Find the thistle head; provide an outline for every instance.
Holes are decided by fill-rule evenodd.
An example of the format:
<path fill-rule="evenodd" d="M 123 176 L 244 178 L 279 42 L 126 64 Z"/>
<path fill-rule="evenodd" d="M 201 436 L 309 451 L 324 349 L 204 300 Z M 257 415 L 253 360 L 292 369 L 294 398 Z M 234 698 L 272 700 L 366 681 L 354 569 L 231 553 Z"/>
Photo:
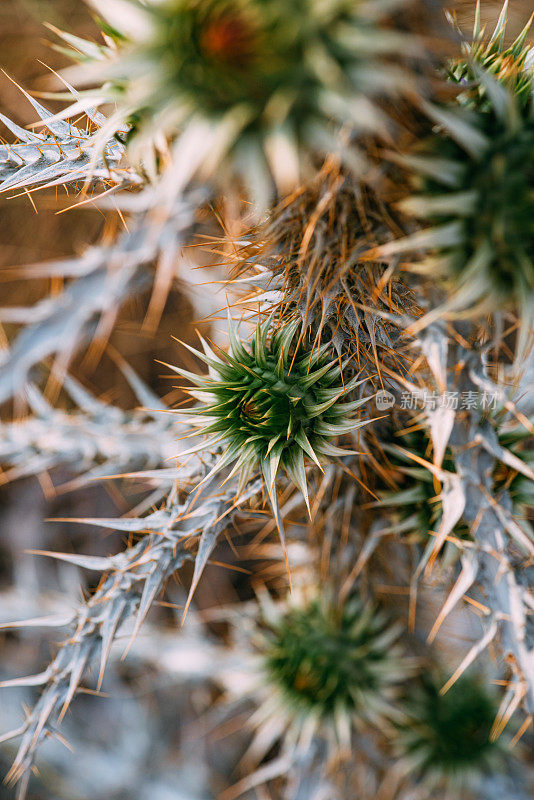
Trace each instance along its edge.
<path fill-rule="evenodd" d="M 426 266 L 428 273 L 444 280 L 450 292 L 447 310 L 486 313 L 506 308 L 518 309 L 529 322 L 534 295 L 534 116 L 524 111 L 515 95 L 487 72 L 480 72 L 479 85 L 485 88 L 488 108 L 432 108 L 431 113 L 440 127 L 424 145 L 424 155 L 407 162 L 421 175 L 418 193 L 400 204 L 404 211 L 426 221 L 430 225 L 423 233 L 424 245 L 427 249 Z M 417 236 L 398 242 L 396 252 L 420 249 L 421 240 Z"/>
<path fill-rule="evenodd" d="M 487 42 L 477 15 L 473 43 L 464 45 L 464 55 L 451 66 L 450 76 L 460 89 L 455 100 L 447 105 L 426 107 L 436 127 L 413 156 L 403 159 L 411 174 L 416 193 L 398 204 L 403 211 L 424 221 L 428 227 L 422 232 L 381 249 L 392 252 L 428 251 L 423 268 L 449 290 L 450 296 L 443 310 L 470 314 L 493 313 L 507 307 L 521 311 L 527 325 L 531 319 L 534 296 L 534 76 L 533 51 L 526 46 L 529 23 L 511 46 L 505 47 L 506 3 L 495 31 Z"/>
<path fill-rule="evenodd" d="M 400 633 L 374 605 L 364 602 L 357 594 L 342 602 L 334 602 L 330 593 L 324 591 L 311 598 L 296 599 L 265 620 L 259 646 L 263 667 L 265 693 L 276 697 L 276 709 L 283 709 L 285 724 L 296 723 L 301 727 L 307 723 L 318 729 L 321 725 L 346 743 L 352 728 L 370 722 L 378 725 L 395 713 L 391 702 L 396 693 L 396 686 L 407 677 L 413 667 L 402 657 L 402 650 L 396 641 Z"/>
<path fill-rule="evenodd" d="M 201 135 L 209 145 L 202 161 L 202 176 L 234 179 L 239 176 L 255 200 L 267 201 L 274 187 L 282 193 L 295 185 L 331 152 L 350 153 L 338 135 L 345 126 L 357 135 L 385 136 L 390 124 L 383 99 L 412 92 L 418 76 L 409 67 L 413 61 L 424 62 L 428 56 L 418 39 L 409 32 L 428 17 L 432 28 L 434 15 L 418 0 L 398 1 L 375 4 L 338 0 L 326 3 L 321 0 L 157 0 L 142 5 L 133 0 L 89 0 L 112 26 L 113 41 L 101 70 L 103 100 L 113 100 L 131 123 L 130 141 L 148 139 L 158 133 L 174 138 L 197 125 L 197 152 L 202 149 Z M 190 168 L 195 158 L 188 149 L 187 156 Z"/>
<path fill-rule="evenodd" d="M 223 447 L 215 472 L 234 462 L 232 473 L 239 472 L 242 484 L 258 469 L 262 472 L 272 501 L 274 497 L 274 486 L 278 473 L 283 469 L 300 490 L 308 504 L 305 464 L 307 458 L 319 466 L 322 458 L 347 453 L 332 443 L 338 436 L 352 432 L 366 423 L 354 419 L 354 414 L 367 398 L 346 402 L 345 397 L 360 384 L 357 375 L 348 381 L 342 374 L 349 364 L 328 358 L 329 343 L 311 350 L 301 343 L 304 337 L 297 319 L 273 331 L 273 321 L 271 317 L 258 324 L 250 345 L 244 344 L 230 322 L 230 346 L 228 352 L 215 353 L 204 341 L 204 353 L 192 351 L 210 367 L 208 375 L 200 376 L 177 369 L 178 373 L 193 381 L 198 389 L 190 392 L 201 403 L 189 412 L 199 431 L 210 438 L 199 447 Z"/>
<path fill-rule="evenodd" d="M 468 789 L 475 781 L 496 768 L 498 757 L 502 755 L 501 745 L 491 736 L 498 709 L 493 699 L 481 682 L 469 676 L 463 676 L 443 695 L 440 690 L 442 684 L 433 676 L 427 674 L 421 678 L 421 684 L 408 701 L 405 709 L 409 721 L 399 731 L 397 746 L 404 768 L 414 779 L 425 783 L 428 789 L 441 789 L 446 791 Z"/>
<path fill-rule="evenodd" d="M 480 70 L 485 71 L 506 88 L 517 100 L 520 106 L 525 107 L 531 103 L 534 78 L 534 51 L 528 39 L 532 22 L 532 16 L 515 40 L 509 45 L 506 41 L 508 14 L 508 2 L 505 2 L 493 32 L 488 38 L 485 27 L 481 27 L 480 2 L 477 2 L 474 27 L 471 40 L 463 43 L 463 56 L 451 63 L 449 78 L 463 89 L 459 96 L 460 102 L 470 107 L 476 107 L 486 111 L 491 111 L 491 102 L 484 85 L 480 80 Z"/>

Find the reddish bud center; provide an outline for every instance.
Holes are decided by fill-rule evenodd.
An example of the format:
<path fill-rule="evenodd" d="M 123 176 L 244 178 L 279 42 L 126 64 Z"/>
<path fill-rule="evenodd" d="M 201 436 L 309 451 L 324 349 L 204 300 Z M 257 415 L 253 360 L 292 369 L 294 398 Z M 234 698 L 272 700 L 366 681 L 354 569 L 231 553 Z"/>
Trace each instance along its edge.
<path fill-rule="evenodd" d="M 255 35 L 248 21 L 236 15 L 225 15 L 213 21 L 206 26 L 201 35 L 201 46 L 205 53 L 215 59 L 234 67 L 244 67 L 250 64 L 254 53 Z"/>

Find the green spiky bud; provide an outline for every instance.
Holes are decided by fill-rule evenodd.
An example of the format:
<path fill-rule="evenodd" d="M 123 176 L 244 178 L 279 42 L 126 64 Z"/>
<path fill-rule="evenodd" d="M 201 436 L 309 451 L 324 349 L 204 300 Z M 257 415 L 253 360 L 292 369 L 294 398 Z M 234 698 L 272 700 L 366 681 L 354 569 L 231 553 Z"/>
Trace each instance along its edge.
<path fill-rule="evenodd" d="M 303 603 L 288 606 L 284 613 L 269 621 L 262 647 L 262 654 L 267 681 L 275 688 L 281 704 L 290 717 L 303 720 L 309 717 L 332 723 L 343 718 L 345 728 L 364 721 L 376 722 L 394 714 L 391 700 L 395 693 L 395 686 L 409 675 L 411 667 L 402 657 L 402 649 L 395 643 L 399 634 L 397 627 L 390 624 L 381 612 L 355 595 L 342 604 L 334 603 L 326 594 Z"/>
<path fill-rule="evenodd" d="M 436 125 L 433 133 L 412 156 L 398 158 L 410 170 L 412 182 L 418 193 L 398 204 L 403 211 L 420 219 L 431 226 L 416 234 L 381 248 L 383 254 L 427 250 L 427 257 L 422 269 L 442 280 L 450 291 L 450 299 L 443 309 L 449 311 L 494 312 L 504 307 L 519 308 L 528 326 L 534 314 L 534 86 L 533 53 L 525 46 L 529 24 L 510 47 L 505 48 L 506 5 L 493 35 L 487 43 L 477 17 L 473 44 L 465 45 L 466 55 L 452 67 L 451 78 L 462 88 L 453 104 L 425 107 Z"/>
<path fill-rule="evenodd" d="M 404 770 L 416 780 L 424 782 L 428 789 L 441 789 L 446 791 L 466 789 L 480 778 L 496 769 L 503 751 L 499 743 L 493 739 L 492 731 L 497 713 L 497 707 L 489 693 L 480 682 L 470 676 L 463 676 L 444 694 L 440 693 L 441 683 L 428 673 L 421 679 L 421 684 L 408 701 L 405 709 L 409 721 L 399 730 L 397 748 Z"/>
<path fill-rule="evenodd" d="M 524 107 L 531 102 L 534 78 L 534 68 L 533 51 L 527 40 L 532 22 L 531 18 L 512 44 L 506 45 L 506 33 L 508 17 L 508 1 L 503 7 L 493 33 L 487 38 L 480 19 L 480 3 L 478 3 L 472 40 L 463 44 L 464 57 L 456 60 L 450 67 L 450 79 L 466 89 L 459 95 L 460 102 L 472 107 L 476 107 L 491 112 L 491 102 L 488 98 L 484 84 L 480 82 L 478 68 L 482 69 L 506 87 L 517 99 L 520 105 Z"/>
<path fill-rule="evenodd" d="M 358 376 L 344 381 L 343 370 L 349 365 L 327 359 L 328 343 L 310 350 L 303 346 L 298 335 L 300 323 L 296 320 L 272 332 L 272 317 L 258 324 L 250 345 L 243 344 L 230 322 L 230 351 L 216 353 L 203 341 L 204 353 L 192 351 L 210 367 L 208 375 L 200 376 L 181 370 L 176 371 L 194 382 L 199 389 L 190 393 L 202 403 L 189 412 L 199 432 L 209 436 L 208 441 L 193 449 L 222 446 L 223 450 L 214 472 L 234 462 L 232 473 L 239 472 L 243 484 L 257 469 L 262 471 L 270 496 L 274 500 L 274 484 L 279 471 L 283 469 L 309 502 L 304 459 L 310 459 L 320 466 L 320 458 L 344 454 L 348 452 L 335 446 L 332 440 L 367 423 L 354 419 L 354 413 L 368 398 L 345 402 L 345 398 L 359 383 Z"/>
<path fill-rule="evenodd" d="M 429 229 L 381 249 L 393 252 L 427 249 L 427 272 L 447 280 L 452 294 L 447 307 L 452 311 L 469 309 L 478 314 L 511 306 L 523 310 L 526 318 L 531 315 L 534 296 L 534 116 L 523 112 L 516 97 L 487 73 L 480 73 L 481 84 L 485 87 L 491 111 L 463 109 L 430 109 L 440 127 L 425 145 L 425 155 L 406 159 L 406 164 L 422 175 L 419 194 L 400 203 L 404 211 L 432 224 Z"/>

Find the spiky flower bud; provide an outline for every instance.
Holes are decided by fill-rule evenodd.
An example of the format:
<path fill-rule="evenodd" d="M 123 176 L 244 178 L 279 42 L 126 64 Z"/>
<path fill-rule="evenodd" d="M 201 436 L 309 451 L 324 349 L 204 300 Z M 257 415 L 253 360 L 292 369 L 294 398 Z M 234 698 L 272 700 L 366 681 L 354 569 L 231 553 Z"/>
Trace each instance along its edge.
<path fill-rule="evenodd" d="M 255 198 L 266 201 L 274 185 L 282 192 L 298 184 L 317 156 L 344 150 L 337 137 L 344 124 L 359 134 L 384 135 L 388 129 L 388 117 L 383 99 L 410 93 L 418 79 L 407 65 L 427 58 L 421 39 L 411 34 L 428 16 L 433 26 L 435 9 L 415 0 L 387 1 L 379 4 L 349 0 L 198 0 L 157 0 L 142 5 L 133 0 L 88 0 L 111 25 L 106 30 L 115 42 L 94 74 L 104 81 L 101 98 L 118 102 L 118 114 L 132 123 L 131 137 L 149 137 L 156 132 L 174 136 L 183 133 L 189 125 L 196 126 L 196 151 L 202 151 L 203 141 L 210 144 L 202 159 L 202 172 L 220 176 L 220 164 L 231 152 L 232 178 L 237 173 Z M 195 154 L 186 147 L 188 167 L 195 161 Z"/>
<path fill-rule="evenodd" d="M 432 676 L 427 674 L 421 678 L 421 686 L 414 692 L 405 709 L 408 716 L 408 722 L 400 729 L 397 742 L 397 748 L 404 770 L 416 780 L 424 783 L 428 790 L 441 790 L 452 792 L 455 798 L 461 790 L 466 790 L 487 773 L 497 769 L 502 748 L 492 735 L 497 709 L 492 698 L 480 682 L 470 676 L 463 676 L 444 695 L 440 691 L 440 683 Z"/>
<path fill-rule="evenodd" d="M 355 430 L 367 422 L 354 420 L 354 413 L 368 398 L 359 399 L 349 402 L 342 401 L 359 383 L 358 375 L 345 382 L 342 371 L 349 365 L 327 359 L 329 343 L 309 350 L 301 344 L 302 335 L 298 336 L 299 324 L 296 320 L 272 332 L 273 321 L 271 317 L 258 324 L 250 345 L 244 345 L 230 322 L 230 351 L 217 353 L 203 340 L 204 353 L 189 348 L 210 367 L 208 375 L 201 376 L 178 369 L 174 370 L 192 381 L 199 389 L 190 391 L 191 395 L 201 401 L 201 405 L 186 412 L 202 434 L 209 435 L 209 439 L 192 450 L 222 446 L 223 450 L 214 472 L 234 462 L 232 474 L 239 471 L 242 483 L 246 482 L 256 470 L 261 470 L 274 506 L 274 485 L 279 470 L 283 469 L 309 502 L 304 459 L 309 458 L 319 466 L 321 457 L 342 455 L 347 452 L 331 443 L 334 438 Z"/>
<path fill-rule="evenodd" d="M 405 679 L 414 666 L 402 657 L 402 650 L 396 641 L 400 632 L 372 604 L 364 602 L 355 594 L 345 602 L 335 602 L 325 593 L 291 604 L 266 621 L 261 648 L 266 689 L 277 698 L 276 707 L 283 710 L 283 717 L 289 722 L 315 720 L 315 726 L 324 723 L 346 739 L 353 726 L 370 722 L 379 725 L 387 718 L 396 715 L 392 703 L 396 685 Z"/>
<path fill-rule="evenodd" d="M 506 45 L 506 37 L 508 6 L 506 1 L 502 10 L 492 35 L 487 39 L 485 35 L 485 29 L 481 26 L 480 3 L 477 4 L 472 40 L 464 43 L 463 50 L 463 57 L 456 60 L 450 67 L 449 75 L 451 80 L 464 87 L 464 91 L 459 96 L 460 102 L 472 107 L 477 107 L 491 112 L 491 102 L 487 96 L 484 84 L 479 81 L 479 73 L 477 68 L 481 68 L 506 87 L 518 100 L 521 105 L 526 105 L 530 102 L 534 78 L 534 52 L 527 42 L 532 22 L 532 17 L 527 23 L 512 44 Z"/>
<path fill-rule="evenodd" d="M 425 232 L 425 241 L 435 254 L 427 263 L 429 273 L 448 277 L 452 295 L 450 305 L 452 310 L 471 309 L 475 312 L 494 311 L 512 305 L 527 312 L 534 295 L 534 118 L 522 118 L 513 96 L 486 74 L 484 78 L 495 116 L 481 112 L 462 115 L 436 111 L 436 117 L 447 128 L 452 140 L 436 133 L 428 157 L 412 163 L 428 175 L 422 184 L 422 193 L 402 203 L 402 210 L 438 224 Z M 408 239 L 396 250 L 412 248 Z"/>
<path fill-rule="evenodd" d="M 479 33 L 465 60 L 454 65 L 452 75 L 462 88 L 454 105 L 427 108 L 437 127 L 420 151 L 403 160 L 406 166 L 421 176 L 417 183 L 419 193 L 403 201 L 400 206 L 404 211 L 430 223 L 433 227 L 381 249 L 404 253 L 425 247 L 429 252 L 425 263 L 428 273 L 447 281 L 451 295 L 446 309 L 453 311 L 468 310 L 473 313 L 496 312 L 504 306 L 519 309 L 527 321 L 532 318 L 534 295 L 534 117 L 533 112 L 534 70 L 524 44 L 528 31 L 528 25 L 511 48 L 503 49 L 505 18 L 487 45 L 482 43 Z"/>

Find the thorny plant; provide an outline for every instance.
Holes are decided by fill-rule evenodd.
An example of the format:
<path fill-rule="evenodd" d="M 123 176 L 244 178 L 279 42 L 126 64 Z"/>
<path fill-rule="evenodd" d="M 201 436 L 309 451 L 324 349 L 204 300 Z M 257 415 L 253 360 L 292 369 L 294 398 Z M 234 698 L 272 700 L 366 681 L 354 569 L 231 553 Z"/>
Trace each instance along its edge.
<path fill-rule="evenodd" d="M 112 645 L 129 619 L 134 621 L 133 637 L 170 578 L 192 561 L 185 611 L 215 550 L 241 521 L 249 553 L 275 562 L 270 601 L 256 579 L 257 601 L 244 602 L 236 581 L 232 636 L 221 636 L 221 648 L 250 667 L 248 683 L 232 694 L 252 705 L 251 772 L 226 790 L 229 799 L 266 783 L 275 797 L 449 797 L 452 790 L 485 800 L 499 792 L 485 774 L 490 757 L 499 781 L 508 769 L 521 799 L 530 793 L 520 759 L 507 752 L 502 734 L 509 724 L 515 743 L 527 735 L 534 711 L 532 588 L 534 470 L 531 414 L 520 411 L 522 388 L 532 371 L 534 86 L 528 24 L 513 44 L 508 41 L 506 3 L 492 35 L 486 35 L 477 5 L 472 39 L 446 24 L 441 4 L 412 2 L 255 2 L 89 0 L 100 15 L 103 44 L 60 33 L 80 62 L 62 77 L 70 107 L 54 116 L 28 95 L 44 130 L 30 133 L 2 117 L 16 141 L 0 146 L 0 188 L 17 192 L 70 183 L 105 212 L 118 210 L 127 218 L 125 230 L 73 258 L 25 268 L 24 277 L 63 278 L 66 284 L 31 307 L 3 306 L 0 313 L 11 339 L 1 358 L 0 401 L 15 400 L 16 417 L 1 424 L 0 457 L 7 481 L 69 465 L 74 476 L 67 488 L 78 488 L 91 479 L 131 474 L 151 491 L 127 517 L 80 520 L 133 535 L 123 553 L 107 557 L 51 552 L 55 558 L 104 575 L 70 617 L 68 634 L 49 666 L 35 676 L 7 681 L 12 687 L 41 686 L 41 695 L 14 733 L 23 737 L 9 777 L 25 796 L 39 743 L 59 733 L 60 722 L 96 663 L 98 692 Z M 204 285 L 200 308 L 230 306 L 227 349 L 202 338 L 203 352 L 188 348 L 209 370 L 201 376 L 186 364 L 171 369 L 189 383 L 194 405 L 172 412 L 127 367 L 123 367 L 143 409 L 123 411 L 94 397 L 66 372 L 70 361 L 93 338 L 102 352 L 122 303 L 153 285 L 147 317 L 155 329 L 173 284 L 192 277 L 182 250 L 197 233 L 212 238 L 226 268 L 226 302 Z M 38 365 L 53 355 L 52 376 L 63 383 L 77 409 L 53 408 L 39 384 Z M 476 631 L 449 654 L 440 637 L 446 620 L 453 628 L 467 608 L 479 623 Z M 499 412 L 489 415 L 478 402 L 462 408 L 449 404 L 450 395 L 496 396 Z M 432 590 L 437 611 L 429 631 L 421 622 L 421 597 Z M 439 399 L 415 416 L 400 397 L 423 399 L 429 391 Z M 210 676 L 230 696 L 231 677 L 220 662 Z M 288 598 L 284 561 L 295 581 L 295 595 Z M 346 754 L 342 785 L 331 769 Z M 81 112 L 89 119 L 87 130 L 69 120 Z M 502 696 L 495 707 L 487 686 L 492 681 Z M 214 220 L 222 221 L 224 236 L 212 236 Z M 277 527 L 283 544 L 268 542 Z M 95 108 L 116 102 L 106 116 Z"/>
<path fill-rule="evenodd" d="M 492 737 L 493 724 L 497 710 L 491 693 L 471 676 L 462 677 L 446 695 L 439 693 L 440 680 L 428 675 L 421 680 L 421 685 L 416 686 L 407 704 L 408 719 L 401 730 L 398 745 L 404 768 L 408 771 L 413 771 L 425 782 L 431 791 L 445 788 L 451 798 L 469 789 L 469 782 L 483 770 L 489 772 L 498 771 L 503 754 L 502 743 Z"/>
<path fill-rule="evenodd" d="M 177 179 L 185 184 L 197 174 L 220 182 L 230 192 L 236 179 L 242 183 L 258 208 L 264 211 L 275 190 L 283 194 L 314 172 L 325 156 L 334 151 L 355 170 L 363 173 L 367 162 L 365 148 L 355 144 L 355 138 L 387 138 L 397 128 L 388 115 L 391 99 L 413 98 L 427 91 L 429 55 L 420 27 L 438 27 L 437 4 L 406 0 L 376 3 L 341 0 L 326 4 L 316 0 L 201 0 L 159 0 L 149 3 L 91 0 L 89 4 L 104 18 L 104 46 L 60 34 L 83 64 L 71 78 L 78 87 L 96 84 L 85 92 L 98 105 L 115 102 L 117 110 L 111 115 L 106 129 L 112 134 L 129 124 L 126 138 L 134 159 L 141 158 L 152 173 L 163 133 L 179 142 L 175 155 L 180 174 Z"/>

